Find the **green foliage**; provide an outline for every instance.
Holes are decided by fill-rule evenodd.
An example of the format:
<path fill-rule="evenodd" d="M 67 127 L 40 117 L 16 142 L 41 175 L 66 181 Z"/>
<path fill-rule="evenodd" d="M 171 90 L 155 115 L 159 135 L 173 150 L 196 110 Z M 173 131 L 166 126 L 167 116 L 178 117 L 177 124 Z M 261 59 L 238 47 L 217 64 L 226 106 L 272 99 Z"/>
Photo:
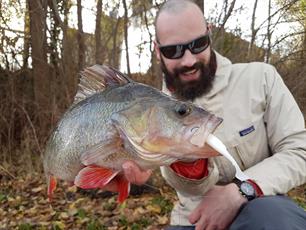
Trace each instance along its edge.
<path fill-rule="evenodd" d="M 302 208 L 306 211 L 306 200 L 301 197 L 293 197 L 292 199 Z"/>
<path fill-rule="evenodd" d="M 129 221 L 126 216 L 122 215 L 121 214 L 119 221 L 119 225 L 125 229 L 137 230 L 141 230 L 147 227 L 151 224 L 151 221 L 147 218 L 143 217 L 133 223 L 129 222 Z"/>
<path fill-rule="evenodd" d="M 153 204 L 151 205 L 156 205 L 160 206 L 161 210 L 161 213 L 162 215 L 170 213 L 173 208 L 173 202 L 168 199 L 165 198 L 161 196 L 153 198 L 151 202 Z"/>
<path fill-rule="evenodd" d="M 87 225 L 86 230 L 106 230 L 107 228 L 98 221 L 94 219 L 95 220 L 93 220 Z"/>
<path fill-rule="evenodd" d="M 0 202 L 3 201 L 7 200 L 7 196 L 4 194 L 0 193 Z"/>
<path fill-rule="evenodd" d="M 62 229 L 58 223 L 54 223 L 52 227 L 52 230 L 62 230 Z"/>
<path fill-rule="evenodd" d="M 115 209 L 117 205 L 116 200 L 113 198 L 112 198 L 108 200 L 109 201 L 103 204 L 103 209 L 108 210 L 106 211 L 111 211 Z"/>
<path fill-rule="evenodd" d="M 136 225 L 138 225 L 142 226 L 143 227 L 148 227 L 151 223 L 151 221 L 147 218 L 144 217 L 142 218 L 138 221 L 137 221 Z M 132 228 L 133 230 L 133 226 L 132 224 Z M 136 228 L 136 227 L 135 225 L 135 230 Z"/>
<path fill-rule="evenodd" d="M 18 227 L 18 230 L 32 230 L 33 228 L 31 227 L 33 226 L 28 223 L 22 223 L 24 224 L 20 224 Z"/>
<path fill-rule="evenodd" d="M 126 216 L 122 215 L 121 214 L 119 221 L 119 225 L 124 227 L 128 227 L 129 225 L 128 221 L 127 220 Z"/>
<path fill-rule="evenodd" d="M 85 210 L 83 209 L 78 209 L 77 214 L 77 215 L 80 219 L 84 219 L 86 216 L 87 215 Z"/>

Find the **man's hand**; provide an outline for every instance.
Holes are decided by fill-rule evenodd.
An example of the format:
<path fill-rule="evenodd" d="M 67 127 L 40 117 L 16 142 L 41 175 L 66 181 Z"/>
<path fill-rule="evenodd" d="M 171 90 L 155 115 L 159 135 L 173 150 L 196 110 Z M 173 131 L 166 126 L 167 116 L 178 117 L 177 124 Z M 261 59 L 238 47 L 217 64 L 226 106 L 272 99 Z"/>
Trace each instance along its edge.
<path fill-rule="evenodd" d="M 133 184 L 140 185 L 144 184 L 149 178 L 151 176 L 152 172 L 151 170 L 142 170 L 137 164 L 132 161 L 127 161 L 122 165 L 124 176 L 129 182 Z M 118 191 L 118 187 L 116 181 L 117 180 L 113 180 L 102 189 L 113 192 L 117 192 Z"/>
<path fill-rule="evenodd" d="M 195 230 L 216 230 L 227 229 L 237 215 L 241 205 L 247 202 L 247 199 L 242 196 L 239 192 L 238 187 L 232 183 L 225 186 L 215 186 L 206 193 L 203 198 L 201 202 L 195 210 L 190 214 L 189 219 L 190 223 L 195 224 L 196 227 Z"/>
<path fill-rule="evenodd" d="M 137 164 L 132 161 L 126 161 L 122 166 L 124 173 L 125 176 L 128 181 L 133 184 L 140 185 L 144 184 L 149 178 L 151 176 L 152 172 L 152 170 L 142 170 Z"/>

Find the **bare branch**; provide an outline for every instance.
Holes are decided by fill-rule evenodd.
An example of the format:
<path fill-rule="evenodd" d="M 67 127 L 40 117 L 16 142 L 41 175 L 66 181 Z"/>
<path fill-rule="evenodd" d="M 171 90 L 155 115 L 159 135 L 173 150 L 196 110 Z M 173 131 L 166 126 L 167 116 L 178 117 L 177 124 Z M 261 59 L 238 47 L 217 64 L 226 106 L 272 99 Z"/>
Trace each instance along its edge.
<path fill-rule="evenodd" d="M 65 26 L 66 26 L 61 19 L 58 8 L 56 0 L 51 0 L 52 5 L 51 6 L 52 10 L 53 8 L 54 15 L 59 24 L 59 25 L 63 31 L 64 29 L 65 31 Z"/>

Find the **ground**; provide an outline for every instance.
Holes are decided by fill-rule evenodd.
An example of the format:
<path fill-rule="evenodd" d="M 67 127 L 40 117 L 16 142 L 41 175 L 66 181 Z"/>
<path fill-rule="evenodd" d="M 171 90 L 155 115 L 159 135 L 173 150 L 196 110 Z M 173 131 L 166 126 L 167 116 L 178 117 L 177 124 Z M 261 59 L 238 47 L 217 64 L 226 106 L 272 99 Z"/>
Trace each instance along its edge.
<path fill-rule="evenodd" d="M 150 189 L 143 194 L 130 196 L 123 205 L 118 205 L 116 201 L 117 195 L 113 194 L 108 194 L 98 191 L 79 190 L 75 186 L 71 187 L 64 183 L 59 183 L 53 199 L 51 203 L 48 201 L 46 193 L 47 188 L 45 178 L 39 174 L 33 174 L 30 176 L 21 176 L 16 178 L 12 175 L 0 175 L 0 229 L 17 229 L 21 230 L 42 229 L 50 229 L 54 230 L 69 229 L 104 230 L 139 230 L 145 229 L 150 230 L 161 229 L 169 223 L 170 211 L 177 199 L 173 190 L 165 185 L 158 186 Z M 306 210 L 306 184 L 294 190 L 290 191 L 289 195 Z"/>
<path fill-rule="evenodd" d="M 23 230 L 38 229 L 78 229 L 99 230 L 106 229 L 110 230 L 125 229 L 137 230 L 144 229 L 161 229 L 169 223 L 169 215 L 173 204 L 176 200 L 176 196 L 172 189 L 166 186 L 160 188 L 150 189 L 151 192 L 146 192 L 141 195 L 131 195 L 123 205 L 117 205 L 117 194 L 108 194 L 97 191 L 79 190 L 74 186 L 70 186 L 65 183 L 59 183 L 51 203 L 48 201 L 46 191 L 47 191 L 46 182 L 42 176 L 38 174 L 21 178 L 14 178 L 0 175 L 0 229 L 19 229 Z"/>

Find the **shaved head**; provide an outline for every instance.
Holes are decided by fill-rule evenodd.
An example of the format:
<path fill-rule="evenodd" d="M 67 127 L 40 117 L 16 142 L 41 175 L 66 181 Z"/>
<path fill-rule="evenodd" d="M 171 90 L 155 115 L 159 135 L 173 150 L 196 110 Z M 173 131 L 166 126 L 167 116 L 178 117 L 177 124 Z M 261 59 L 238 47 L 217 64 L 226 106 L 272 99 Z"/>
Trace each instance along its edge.
<path fill-rule="evenodd" d="M 157 41 L 158 39 L 158 22 L 161 15 L 165 13 L 173 15 L 177 15 L 181 13 L 183 11 L 190 7 L 197 11 L 198 10 L 203 15 L 203 12 L 194 1 L 190 0 L 169 0 L 165 2 L 164 2 L 161 7 L 157 13 L 155 20 L 155 31 Z M 206 23 L 204 16 L 203 17 L 204 23 Z"/>

